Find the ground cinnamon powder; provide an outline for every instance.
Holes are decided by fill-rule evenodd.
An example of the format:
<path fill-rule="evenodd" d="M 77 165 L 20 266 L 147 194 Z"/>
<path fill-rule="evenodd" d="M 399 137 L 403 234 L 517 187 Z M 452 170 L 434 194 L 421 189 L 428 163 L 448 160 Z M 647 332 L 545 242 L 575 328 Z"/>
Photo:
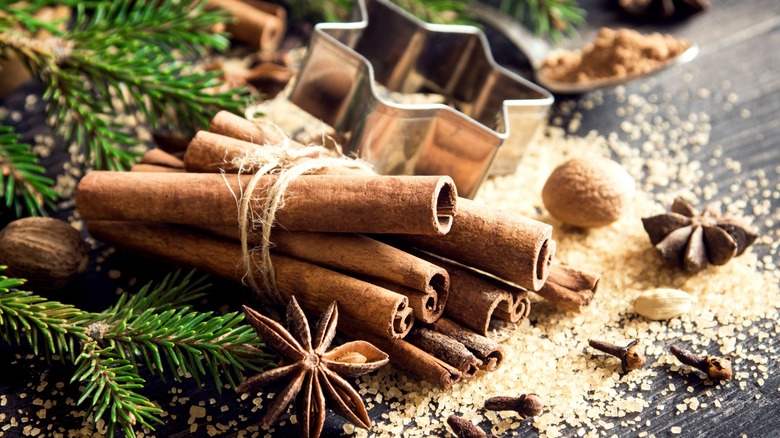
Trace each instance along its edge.
<path fill-rule="evenodd" d="M 601 28 L 595 41 L 584 46 L 581 51 L 562 51 L 552 52 L 545 60 L 540 73 L 545 79 L 559 82 L 576 83 L 584 83 L 607 79 L 619 79 L 651 72 L 661 67 L 669 60 L 679 55 L 691 46 L 689 42 L 658 33 L 644 35 L 629 29 L 617 29 Z"/>

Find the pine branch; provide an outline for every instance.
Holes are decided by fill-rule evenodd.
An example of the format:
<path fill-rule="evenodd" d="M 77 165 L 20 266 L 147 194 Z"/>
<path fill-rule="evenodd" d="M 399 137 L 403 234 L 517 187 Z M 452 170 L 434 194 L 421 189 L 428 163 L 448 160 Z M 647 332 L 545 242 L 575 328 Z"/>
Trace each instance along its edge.
<path fill-rule="evenodd" d="M 140 143 L 128 127 L 117 121 L 117 114 L 138 112 L 155 130 L 166 123 L 187 132 L 206 125 L 211 116 L 220 110 L 238 111 L 243 105 L 244 89 L 217 93 L 211 91 L 221 84 L 217 77 L 219 72 L 194 72 L 177 55 L 195 56 L 210 48 L 221 50 L 228 46 L 224 36 L 211 34 L 208 29 L 214 24 L 228 19 L 223 12 L 205 10 L 205 1 L 192 2 L 141 0 L 96 1 L 87 5 L 70 0 L 76 10 L 75 26 L 67 31 L 51 30 L 54 37 L 39 41 L 32 37 L 32 30 L 44 26 L 28 13 L 23 14 L 14 9 L 7 11 L 16 21 L 16 26 L 0 31 L 0 49 L 13 51 L 25 62 L 29 69 L 46 87 L 44 96 L 49 102 L 47 114 L 60 135 L 69 143 L 73 141 L 85 146 L 85 154 L 96 168 L 126 169 L 138 155 L 130 149 Z"/>
<path fill-rule="evenodd" d="M 221 375 L 234 387 L 241 371 L 248 369 L 257 371 L 270 363 L 271 357 L 258 348 L 257 338 L 249 325 L 239 325 L 244 316 L 237 312 L 215 317 L 211 312 L 203 313 L 197 312 L 185 305 L 205 295 L 201 292 L 206 288 L 203 277 L 192 281 L 194 270 L 180 281 L 178 273 L 167 276 L 159 286 L 152 290 L 148 284 L 137 294 L 128 299 L 123 296 L 115 306 L 80 323 L 88 326 L 92 337 L 115 348 L 118 354 L 136 364 L 136 357 L 140 355 L 148 369 L 164 378 L 165 372 L 164 361 L 172 372 L 175 380 L 180 380 L 179 370 L 188 374 L 200 384 L 200 377 L 211 374 L 219 391 L 223 387 Z"/>
<path fill-rule="evenodd" d="M 573 33 L 576 27 L 585 21 L 585 11 L 578 7 L 577 0 L 500 0 L 500 10 L 522 22 L 538 35 L 548 36 L 554 41 L 558 41 L 567 33 Z M 448 24 L 457 23 L 473 23 L 466 10 L 469 1 L 453 0 L 391 0 L 425 22 Z M 284 0 L 292 9 L 293 17 L 318 21 L 345 21 L 355 0 Z"/>
<path fill-rule="evenodd" d="M 29 145 L 19 143 L 19 136 L 11 127 L 0 125 L 0 191 L 5 201 L 5 207 L 14 211 L 16 218 L 25 215 L 46 215 L 45 207 L 52 207 L 57 195 L 53 188 L 53 181 L 45 176 L 45 169 L 38 164 L 38 159 Z"/>
<path fill-rule="evenodd" d="M 578 6 L 577 0 L 501 0 L 500 10 L 515 18 L 533 30 L 535 34 L 542 36 L 548 36 L 555 42 L 560 41 L 565 34 L 571 34 L 576 32 L 575 27 L 584 23 L 586 12 Z"/>
<path fill-rule="evenodd" d="M 64 358 L 67 353 L 75 351 L 74 343 L 87 339 L 84 329 L 70 322 L 80 317 L 84 312 L 72 306 L 45 299 L 29 292 L 10 290 L 24 284 L 25 280 L 0 276 L 0 335 L 6 342 L 20 344 L 24 341 L 31 345 L 36 356 L 42 354 L 48 358 L 55 354 L 60 355 Z M 4 270 L 6 266 L 0 266 L 0 271 Z"/>
<path fill-rule="evenodd" d="M 89 400 L 89 409 L 92 414 L 92 422 L 97 423 L 108 411 L 108 436 L 113 436 L 118 423 L 127 437 L 135 436 L 133 426 L 139 424 L 153 429 L 152 423 L 162 423 L 158 416 L 163 411 L 143 395 L 138 394 L 135 390 L 143 388 L 145 381 L 138 376 L 132 363 L 113 354 L 112 348 L 100 348 L 96 341 L 91 340 L 83 343 L 81 353 L 74 362 L 78 367 L 71 381 L 86 382 L 86 386 L 77 404 L 81 404 Z"/>
<path fill-rule="evenodd" d="M 243 313 L 231 313 L 217 317 L 211 312 L 196 312 L 187 304 L 203 296 L 203 292 L 208 286 L 192 272 L 182 277 L 178 272 L 168 276 L 156 287 L 146 286 L 136 295 L 123 294 L 116 305 L 100 313 L 85 312 L 73 306 L 46 299 L 28 292 L 11 290 L 24 284 L 24 280 L 0 277 L 0 335 L 6 342 L 20 344 L 25 341 L 32 346 L 36 354 L 55 355 L 72 358 L 77 369 L 72 381 L 84 382 L 86 389 L 78 403 L 88 403 L 95 423 L 108 412 L 110 428 L 118 423 L 128 436 L 133 436 L 133 426 L 139 424 L 150 427 L 161 411 L 146 398 L 134 391 L 143 387 L 144 380 L 138 375 L 138 355 L 153 374 L 172 374 L 178 381 L 180 374 L 189 374 L 199 382 L 199 377 L 209 374 L 214 378 L 218 390 L 222 388 L 222 377 L 234 386 L 243 369 L 258 370 L 270 365 L 270 356 L 262 350 L 263 346 L 250 326 L 242 323 Z"/>

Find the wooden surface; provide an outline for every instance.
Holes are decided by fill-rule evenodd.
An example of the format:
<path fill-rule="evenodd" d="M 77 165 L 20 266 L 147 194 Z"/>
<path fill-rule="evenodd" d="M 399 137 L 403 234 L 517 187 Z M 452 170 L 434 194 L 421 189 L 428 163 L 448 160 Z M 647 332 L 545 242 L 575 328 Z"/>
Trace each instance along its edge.
<path fill-rule="evenodd" d="M 729 157 L 741 162 L 743 175 L 762 168 L 774 188 L 780 179 L 780 4 L 775 0 L 728 1 L 716 0 L 709 11 L 683 22 L 662 25 L 642 24 L 626 20 L 611 0 L 580 2 L 588 11 L 589 25 L 581 32 L 584 40 L 590 39 L 599 26 L 623 27 L 630 26 L 645 32 L 658 30 L 696 41 L 702 52 L 692 63 L 626 86 L 625 94 L 670 96 L 670 103 L 683 113 L 708 113 L 712 127 L 708 146 L 690 152 L 693 158 L 703 161 L 705 172 L 711 173 L 723 191 L 735 184 L 735 198 L 747 189 L 738 175 L 723 166 Z M 674 391 L 663 396 L 648 397 L 652 404 L 662 404 L 667 407 L 660 415 L 650 408 L 641 418 L 650 424 L 602 431 L 604 436 L 638 436 L 639 432 L 668 437 L 670 424 L 681 426 L 684 436 L 730 437 L 744 435 L 751 437 L 780 436 L 780 369 L 775 353 L 769 362 L 770 376 L 762 387 L 751 383 L 744 389 L 735 383 L 721 388 L 721 409 L 688 410 L 678 415 L 673 407 L 684 399 L 707 391 L 708 387 L 699 379 L 678 377 L 673 382 L 682 387 L 691 386 L 694 392 Z M 4 436 L 22 436 L 36 432 L 50 437 L 55 432 L 79 434 L 84 410 L 73 404 L 79 395 L 78 385 L 69 383 L 73 367 L 57 362 L 50 364 L 31 356 L 27 349 L 3 345 L 0 350 L 0 433 Z M 164 382 L 151 377 L 142 393 L 160 404 L 167 413 L 153 435 L 163 437 L 207 436 L 225 429 L 221 436 L 237 436 L 236 432 L 258 422 L 261 417 L 258 413 L 250 414 L 251 398 L 242 401 L 229 387 L 220 396 L 211 382 L 200 388 L 190 382 Z M 127 288 L 130 278 L 137 278 L 136 287 L 170 269 L 121 253 L 108 255 L 105 262 L 99 263 L 97 258 L 105 256 L 106 247 L 98 246 L 92 253 L 90 268 L 71 288 L 54 294 L 52 298 L 79 305 L 88 310 L 100 310 L 115 300 L 117 288 Z M 593 108 L 578 110 L 582 115 L 580 135 L 594 129 L 601 133 L 620 132 L 620 119 L 614 116 L 619 103 L 614 89 L 603 91 L 604 103 Z M 249 300 L 248 294 L 226 283 L 215 281 L 222 292 L 219 299 L 201 304 L 204 309 L 235 309 L 238 302 Z M 40 103 L 21 120 L 13 122 L 25 135 L 25 141 L 33 142 L 33 134 L 46 132 Z M 0 102 L 3 107 L 23 109 L 26 95 L 41 92 L 31 84 Z M 759 344 L 755 338 L 748 338 L 742 348 L 759 349 L 769 356 L 780 347 L 777 337 L 770 337 Z M 200 425 L 195 433 L 190 433 L 190 407 L 200 403 L 207 409 L 210 419 L 196 419 Z M 323 436 L 342 436 L 343 419 L 330 414 Z M 55 175 L 63 170 L 56 156 L 44 160 Z M 535 430 L 526 424 L 515 432 L 517 436 L 536 436 Z M 289 436 L 293 431 L 289 424 L 276 429 L 275 436 Z M 652 385 L 659 388 L 668 384 L 665 376 L 658 376 Z M 570 99 L 558 98 L 555 110 L 572 103 Z M 371 415 L 376 419 L 386 407 L 372 409 Z M 60 215 L 65 219 L 72 205 L 65 204 Z M 717 148 L 723 155 L 714 161 L 709 160 Z M 765 255 L 769 248 L 760 246 L 754 250 Z M 709 90 L 709 98 L 699 98 L 701 90 Z M 767 331 L 771 332 L 778 324 L 770 320 Z M 778 211 L 780 201 L 773 199 L 773 211 Z M 113 278 L 112 269 L 122 274 L 117 280 Z M 759 222 L 763 232 L 772 231 Z"/>

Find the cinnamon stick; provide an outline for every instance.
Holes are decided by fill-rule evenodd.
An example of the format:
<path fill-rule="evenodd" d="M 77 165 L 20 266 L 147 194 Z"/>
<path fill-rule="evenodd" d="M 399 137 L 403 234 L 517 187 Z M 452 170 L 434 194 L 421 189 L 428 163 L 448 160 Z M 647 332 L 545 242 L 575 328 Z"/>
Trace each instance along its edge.
<path fill-rule="evenodd" d="M 217 172 L 238 173 L 254 173 L 260 167 L 280 157 L 284 157 L 289 161 L 284 164 L 299 164 L 309 160 L 321 158 L 324 148 L 309 148 L 292 141 L 288 143 L 283 142 L 276 144 L 264 143 L 258 144 L 215 133 L 200 130 L 190 143 L 184 158 L 184 163 L 187 171 L 197 173 L 213 173 Z M 319 169 L 306 174 L 348 175 L 353 174 L 375 174 L 364 169 L 353 165 L 351 161 L 345 159 L 341 165 L 331 165 L 324 169 Z"/>
<path fill-rule="evenodd" d="M 442 333 L 423 327 L 413 327 L 404 339 L 410 343 L 438 358 L 457 369 L 464 378 L 471 378 L 475 375 L 482 363 L 479 359 L 460 342 L 453 338 Z"/>
<path fill-rule="evenodd" d="M 177 157 L 159 148 L 154 148 L 147 151 L 143 156 L 141 160 L 142 164 L 158 165 L 159 166 L 177 169 L 184 169 L 184 162 Z"/>
<path fill-rule="evenodd" d="M 284 36 L 286 24 L 286 12 L 283 7 L 267 2 L 255 0 L 208 0 L 208 6 L 228 11 L 233 16 L 234 20 L 227 24 L 227 30 L 234 39 L 249 44 L 252 48 L 268 52 L 272 52 L 276 50 Z"/>
<path fill-rule="evenodd" d="M 212 118 L 209 128 L 209 132 L 260 145 L 269 144 L 283 144 L 285 137 L 282 132 L 266 127 L 259 123 L 248 120 L 242 117 L 224 110 L 219 112 Z M 304 146 L 292 140 L 291 139 L 290 146 L 300 148 Z"/>
<path fill-rule="evenodd" d="M 444 313 L 447 317 L 452 319 L 483 336 L 488 336 L 488 331 L 493 322 L 494 317 L 505 319 L 516 322 L 526 316 L 530 306 L 526 291 L 490 277 L 476 271 L 422 251 L 401 247 L 406 251 L 445 269 L 449 273 L 450 279 L 449 295 Z M 522 308 L 523 304 L 528 307 Z"/>
<path fill-rule="evenodd" d="M 175 168 L 153 164 L 149 164 L 139 163 L 140 164 L 135 164 L 130 168 L 130 172 L 155 173 L 183 173 L 186 171 L 183 169 Z"/>
<path fill-rule="evenodd" d="M 419 248 L 477 269 L 484 271 L 533 291 L 539 290 L 544 284 L 549 272 L 549 266 L 555 252 L 555 242 L 551 239 L 552 226 L 519 215 L 505 212 L 465 198 L 459 198 L 458 218 L 447 236 L 420 238 L 416 236 L 403 236 L 401 239 Z"/>
<path fill-rule="evenodd" d="M 357 328 L 381 337 L 398 338 L 405 336 L 412 326 L 413 316 L 406 297 L 379 287 L 316 265 L 280 255 L 271 255 L 277 288 L 285 301 L 294 295 L 304 309 L 311 314 L 320 314 L 334 301 L 338 302 L 341 319 Z M 134 222 L 88 221 L 88 230 L 93 237 L 123 248 L 178 265 L 199 269 L 240 283 L 245 275 L 242 268 L 242 254 L 238 243 L 207 235 L 201 232 L 171 225 Z M 261 274 L 253 269 L 252 275 L 262 284 Z M 256 260 L 251 266 L 257 266 Z"/>
<path fill-rule="evenodd" d="M 444 315 L 457 321 L 478 333 L 487 336 L 489 327 L 497 308 L 503 303 L 509 304 L 512 299 L 510 294 L 470 272 L 451 265 L 447 267 L 451 279 L 450 294 Z"/>
<path fill-rule="evenodd" d="M 389 355 L 390 360 L 393 365 L 445 390 L 461 379 L 462 375 L 457 369 L 403 339 L 389 339 L 372 335 L 343 323 L 340 319 L 338 328 L 344 333 L 353 338 L 367 341 Z"/>
<path fill-rule="evenodd" d="M 275 63 L 265 62 L 249 70 L 244 78 L 245 82 L 256 89 L 264 95 L 266 99 L 272 99 L 281 92 L 295 75 L 295 72 L 289 68 Z"/>
<path fill-rule="evenodd" d="M 421 233 L 436 234 L 449 232 L 456 209 L 456 193 L 454 184 L 448 176 L 333 176 L 299 176 L 288 186 L 282 207 L 276 213 L 277 226 L 288 230 L 377 233 Z M 234 196 L 239 196 L 250 181 L 251 176 L 232 176 L 224 178 L 219 174 L 109 172 L 93 171 L 84 176 L 78 186 L 76 204 L 84 220 L 101 220 L 146 221 L 196 225 L 238 225 L 238 206 Z M 277 176 L 264 176 L 251 196 L 262 200 Z M 253 214 L 260 214 L 262 207 L 252 202 Z"/>
<path fill-rule="evenodd" d="M 272 248 L 275 252 L 323 266 L 329 269 L 339 271 L 406 296 L 409 300 L 409 306 L 413 309 L 415 318 L 427 323 L 432 323 L 440 317 L 448 300 L 450 276 L 446 270 L 432 263 L 389 245 L 359 234 L 334 233 L 294 232 L 275 230 L 271 236 Z M 216 235 L 234 240 L 238 240 L 237 229 L 229 227 L 209 227 L 203 228 Z M 261 244 L 261 236 L 250 235 L 248 241 L 252 244 Z"/>
<path fill-rule="evenodd" d="M 438 320 L 433 326 L 435 330 L 452 338 L 461 343 L 481 361 L 480 369 L 490 372 L 495 371 L 502 363 L 504 356 L 504 349 L 496 341 L 480 335 L 468 329 L 445 317 Z"/>
<path fill-rule="evenodd" d="M 508 301 L 502 302 L 496 307 L 494 315 L 498 318 L 514 323 L 520 323 L 528 317 L 531 307 L 531 303 L 527 292 L 517 289 L 518 292 L 510 293 L 511 299 Z"/>
<path fill-rule="evenodd" d="M 441 315 L 448 299 L 450 277 L 446 270 L 434 264 L 391 246 L 362 235 L 355 234 L 331 233 L 290 232 L 281 230 L 272 234 L 273 250 L 286 255 L 350 274 L 406 296 L 414 312 L 415 318 L 427 323 L 435 322 Z"/>
<path fill-rule="evenodd" d="M 596 292 L 600 279 L 599 275 L 581 271 L 571 267 L 558 264 L 553 264 L 550 269 L 550 273 L 546 283 L 537 293 L 544 298 L 554 303 L 558 306 L 566 310 L 579 311 L 584 307 L 590 304 Z"/>

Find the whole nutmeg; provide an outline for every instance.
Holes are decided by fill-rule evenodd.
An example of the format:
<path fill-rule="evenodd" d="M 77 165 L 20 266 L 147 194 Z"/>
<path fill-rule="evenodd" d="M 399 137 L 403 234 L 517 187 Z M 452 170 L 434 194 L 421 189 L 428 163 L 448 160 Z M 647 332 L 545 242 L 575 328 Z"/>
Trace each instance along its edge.
<path fill-rule="evenodd" d="M 35 291 L 55 290 L 64 287 L 86 268 L 88 259 L 81 234 L 68 223 L 54 218 L 29 217 L 10 222 L 0 233 L 0 264 L 9 266 L 3 275 L 28 279 L 26 286 Z"/>
<path fill-rule="evenodd" d="M 624 212 L 635 191 L 635 181 L 619 163 L 605 158 L 573 158 L 558 166 L 548 178 L 542 191 L 542 198 L 545 206 L 551 215 L 562 222 L 571 225 L 584 228 L 605 226 L 618 220 Z"/>

